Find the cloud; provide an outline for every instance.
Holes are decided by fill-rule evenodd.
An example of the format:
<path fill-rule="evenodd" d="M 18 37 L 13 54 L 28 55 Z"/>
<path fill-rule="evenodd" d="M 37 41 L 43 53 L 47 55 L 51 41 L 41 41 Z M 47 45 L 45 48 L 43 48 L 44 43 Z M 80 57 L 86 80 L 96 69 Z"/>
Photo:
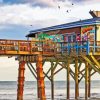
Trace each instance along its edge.
<path fill-rule="evenodd" d="M 40 25 L 42 21 L 42 25 L 43 24 L 47 23 L 51 21 L 57 23 L 61 21 L 63 17 L 64 20 L 66 16 L 64 14 L 60 14 L 62 13 L 58 8 L 56 9 L 50 8 L 46 8 L 42 9 L 39 7 L 34 7 L 34 8 L 32 7 L 28 4 L 18 4 L 20 5 L 14 4 L 16 5 L 5 5 L 0 7 L 0 20 L 1 18 L 0 23 L 2 25 L 6 24 L 5 25 L 13 24 L 18 25 L 30 26 L 28 25 L 35 25 L 39 26 L 36 24 L 39 24 Z M 54 24 L 53 22 L 52 24 Z"/>
<path fill-rule="evenodd" d="M 24 4 L 28 3 L 34 6 L 46 7 L 49 6 L 54 6 L 56 2 L 55 0 L 4 0 L 4 3 L 13 4 Z"/>
<path fill-rule="evenodd" d="M 100 10 L 100 3 L 96 4 L 95 3 L 90 5 L 87 4 L 83 6 L 79 5 L 72 7 L 70 7 L 71 11 L 68 13 L 66 13 L 66 10 L 70 8 L 62 5 L 64 4 L 62 4 L 61 9 L 50 7 L 45 8 L 37 7 L 33 7 L 29 4 L 18 4 L 8 5 L 4 5 L 0 7 L 0 36 L 1 38 L 14 39 L 25 39 L 26 34 L 28 34 L 30 30 L 33 30 L 45 27 L 47 27 L 62 24 L 82 19 L 92 18 L 90 14 L 89 13 L 90 10 Z"/>
<path fill-rule="evenodd" d="M 100 3 L 100 1 L 96 0 L 69 0 L 70 2 L 80 4 L 89 4 Z"/>
<path fill-rule="evenodd" d="M 63 6 L 64 4 L 71 5 L 71 3 L 68 0 L 4 0 L 4 2 L 5 4 L 29 4 L 32 5 L 33 7 L 39 6 L 39 7 L 43 7 L 44 8 L 44 7 L 57 7 L 60 3 L 63 3 Z M 67 3 L 68 3 L 68 4 Z M 69 3 L 70 3 L 70 4 Z"/>
<path fill-rule="evenodd" d="M 98 3 L 99 1 L 98 0 L 1 0 L 1 3 L 3 1 L 4 4 L 29 4 L 34 7 L 37 7 L 38 6 L 43 8 L 48 7 L 57 7 L 59 5 L 68 7 L 72 7 L 72 2 L 74 5 L 74 2 L 76 7 L 77 4 L 81 4 L 81 5 L 85 4 L 89 4 Z"/>
<path fill-rule="evenodd" d="M 100 10 L 100 6 L 99 8 L 100 3 L 96 4 L 86 5 L 84 7 L 80 5 L 77 5 L 72 7 L 68 7 L 66 4 L 70 3 L 68 1 L 65 5 L 64 2 L 66 1 L 60 0 L 59 0 L 61 8 L 60 9 L 56 8 L 52 8 L 51 6 L 51 8 L 47 7 L 48 8 L 43 8 L 36 6 L 38 7 L 33 7 L 29 4 L 28 3 L 24 4 L 15 4 L 11 5 L 7 4 L 2 6 L 0 6 L 0 30 L 7 28 L 9 28 L 9 26 L 13 27 L 13 25 L 17 25 L 27 27 L 30 29 L 30 27 L 34 28 L 38 28 L 50 26 L 59 24 L 66 23 L 72 21 L 79 20 L 80 18 L 83 19 L 91 17 L 88 12 L 90 11 L 88 10 Z M 67 8 L 68 9 L 72 10 L 68 13 L 66 13 Z M 36 1 L 40 1 L 42 2 L 46 0 L 38 0 Z M 55 1 L 51 0 L 53 1 L 51 2 L 57 2 Z M 48 5 L 48 0 L 47 3 Z"/>

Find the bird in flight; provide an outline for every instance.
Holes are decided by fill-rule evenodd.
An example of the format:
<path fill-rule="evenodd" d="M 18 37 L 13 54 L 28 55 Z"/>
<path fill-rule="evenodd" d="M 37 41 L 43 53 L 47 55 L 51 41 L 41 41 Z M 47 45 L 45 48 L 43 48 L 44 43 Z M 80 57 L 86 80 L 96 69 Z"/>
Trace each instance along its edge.
<path fill-rule="evenodd" d="M 68 10 L 65 12 L 69 13 L 69 10 Z"/>
<path fill-rule="evenodd" d="M 60 8 L 60 6 L 58 5 L 59 10 Z"/>
<path fill-rule="evenodd" d="M 72 5 L 74 5 L 73 2 Z"/>

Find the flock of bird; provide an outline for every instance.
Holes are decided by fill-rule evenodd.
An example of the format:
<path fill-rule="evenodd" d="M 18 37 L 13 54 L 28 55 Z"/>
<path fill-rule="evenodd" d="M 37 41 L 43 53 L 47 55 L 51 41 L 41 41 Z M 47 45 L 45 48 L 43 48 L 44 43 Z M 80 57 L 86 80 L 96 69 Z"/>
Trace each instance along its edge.
<path fill-rule="evenodd" d="M 61 6 L 58 5 L 58 9 L 61 9 Z M 66 10 L 67 13 L 70 13 L 68 12 L 72 10 Z M 71 5 L 73 6 L 75 4 L 72 3 Z"/>
<path fill-rule="evenodd" d="M 61 6 L 59 4 L 58 7 L 59 11 L 61 8 Z M 66 13 L 68 13 L 72 10 L 66 10 Z M 75 3 L 70 4 L 73 6 L 74 4 Z M 32 26 L 31 24 L 30 26 Z"/>

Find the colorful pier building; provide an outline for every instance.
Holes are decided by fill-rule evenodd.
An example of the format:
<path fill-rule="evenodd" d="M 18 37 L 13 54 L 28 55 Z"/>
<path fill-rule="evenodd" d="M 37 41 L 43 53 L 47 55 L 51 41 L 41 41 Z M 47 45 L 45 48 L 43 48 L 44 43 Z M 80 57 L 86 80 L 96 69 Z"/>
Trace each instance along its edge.
<path fill-rule="evenodd" d="M 46 100 L 45 86 L 45 82 L 44 80 L 46 76 L 50 81 L 51 83 L 51 100 L 54 100 L 54 76 L 63 69 L 65 69 L 67 73 L 66 77 L 67 79 L 67 85 L 66 89 L 67 91 L 66 95 L 66 99 L 70 99 L 70 77 L 74 78 L 75 84 L 75 99 L 78 99 L 79 95 L 79 84 L 84 77 L 85 81 L 85 100 L 87 100 L 91 93 L 90 89 L 91 87 L 91 78 L 96 72 L 100 74 L 100 12 L 98 11 L 90 11 L 90 15 L 91 14 L 93 18 L 64 24 L 35 30 L 30 31 L 30 33 L 26 36 L 28 40 L 9 40 L 1 39 L 0 42 L 0 55 L 3 56 L 15 56 L 17 55 L 19 62 L 18 84 L 17 100 L 23 100 L 24 81 L 25 65 L 26 64 L 37 81 L 37 94 L 39 99 L 42 100 Z M 43 69 L 43 66 L 45 62 L 49 62 L 51 63 L 51 67 L 49 67 L 46 73 Z M 70 65 L 74 63 L 74 66 L 75 70 L 73 71 Z M 33 66 L 32 63 L 36 63 L 36 66 Z M 61 68 L 58 68 L 57 65 L 61 65 Z M 85 67 L 82 66 L 83 62 L 85 65 Z"/>

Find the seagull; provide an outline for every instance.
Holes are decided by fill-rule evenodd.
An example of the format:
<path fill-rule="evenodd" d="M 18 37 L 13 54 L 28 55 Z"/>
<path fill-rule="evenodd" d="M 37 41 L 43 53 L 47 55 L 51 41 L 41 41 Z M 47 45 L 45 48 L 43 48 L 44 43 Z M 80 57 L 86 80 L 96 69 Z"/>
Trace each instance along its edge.
<path fill-rule="evenodd" d="M 74 5 L 73 2 L 72 5 Z"/>
<path fill-rule="evenodd" d="M 13 56 L 8 56 L 8 58 L 11 58 Z"/>
<path fill-rule="evenodd" d="M 65 12 L 69 13 L 69 10 L 68 10 Z"/>
<path fill-rule="evenodd" d="M 60 9 L 60 6 L 57 7 Z"/>

